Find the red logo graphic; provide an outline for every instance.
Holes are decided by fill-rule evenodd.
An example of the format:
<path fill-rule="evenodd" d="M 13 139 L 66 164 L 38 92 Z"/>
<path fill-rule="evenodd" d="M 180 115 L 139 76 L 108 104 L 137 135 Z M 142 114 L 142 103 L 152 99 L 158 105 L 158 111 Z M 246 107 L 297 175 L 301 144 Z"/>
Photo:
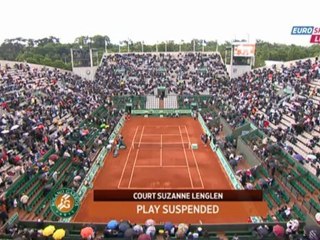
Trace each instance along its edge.
<path fill-rule="evenodd" d="M 310 43 L 316 43 L 320 44 L 320 34 L 315 35 L 317 34 L 313 34 L 312 36 L 311 34 Z"/>

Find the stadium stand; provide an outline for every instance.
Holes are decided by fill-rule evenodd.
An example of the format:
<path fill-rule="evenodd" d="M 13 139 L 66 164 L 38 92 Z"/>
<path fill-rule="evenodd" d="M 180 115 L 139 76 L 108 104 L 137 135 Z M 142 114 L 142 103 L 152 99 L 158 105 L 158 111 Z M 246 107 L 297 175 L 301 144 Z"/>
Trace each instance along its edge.
<path fill-rule="evenodd" d="M 294 218 L 301 222 L 298 229 L 287 234 L 296 237 L 303 235 L 302 231 L 306 217 L 320 211 L 319 202 L 320 149 L 319 136 L 320 127 L 319 80 L 320 76 L 319 62 L 315 60 L 298 61 L 290 66 L 282 66 L 278 69 L 258 69 L 234 79 L 228 79 L 225 67 L 219 54 L 197 53 L 156 53 L 152 54 L 117 54 L 105 56 L 96 74 L 96 81 L 87 81 L 69 73 L 63 73 L 57 70 L 31 68 L 26 64 L 18 64 L 13 68 L 6 67 L 1 70 L 1 98 L 0 135 L 1 145 L 0 172 L 2 196 L 8 212 L 15 211 L 14 201 L 19 207 L 19 214 L 24 213 L 24 219 L 6 222 L 4 238 L 10 239 L 13 235 L 40 234 L 33 229 L 41 229 L 50 224 L 60 226 L 58 222 L 37 224 L 36 219 L 59 220 L 51 213 L 48 202 L 54 191 L 64 186 L 77 189 L 85 177 L 102 145 L 106 142 L 123 113 L 128 102 L 133 103 L 134 109 L 159 108 L 159 99 L 154 94 L 154 88 L 165 85 L 170 95 L 164 99 L 164 108 L 201 108 L 200 112 L 212 134 L 212 141 L 220 147 L 245 188 L 263 189 L 270 211 L 266 219 L 268 237 L 261 239 L 275 239 L 271 228 L 278 222 L 286 228 L 285 224 Z M 207 230 L 209 236 L 201 232 L 203 239 L 218 239 L 222 236 L 230 239 L 258 239 L 264 230 L 262 224 L 249 224 L 245 226 L 232 228 L 208 226 L 203 228 Z M 247 124 L 253 124 L 259 128 L 242 137 L 243 141 L 250 147 L 252 156 L 256 156 L 260 160 L 258 165 L 243 167 L 243 157 L 239 155 L 237 137 L 231 137 L 224 128 L 221 119 L 225 121 L 233 133 Z M 63 239 L 78 239 L 83 224 L 60 224 L 67 231 L 69 236 Z M 184 240 L 190 232 L 197 232 L 193 225 L 181 235 Z M 105 225 L 94 225 L 97 233 L 106 232 Z M 173 234 L 179 240 L 178 226 Z M 162 226 L 156 226 L 158 235 Z M 120 239 L 125 232 L 118 231 Z"/>

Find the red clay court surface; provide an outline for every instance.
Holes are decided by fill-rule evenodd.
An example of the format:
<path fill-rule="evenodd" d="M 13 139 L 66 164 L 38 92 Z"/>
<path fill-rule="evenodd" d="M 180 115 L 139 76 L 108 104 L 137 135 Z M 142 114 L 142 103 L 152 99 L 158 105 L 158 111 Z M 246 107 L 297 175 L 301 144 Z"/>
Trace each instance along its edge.
<path fill-rule="evenodd" d="M 130 120 L 125 122 L 124 126 L 121 130 L 127 149 L 119 151 L 119 156 L 114 158 L 112 154 L 107 154 L 104 165 L 98 173 L 94 181 L 94 189 L 208 189 L 233 189 L 231 184 L 216 155 L 209 146 L 205 147 L 199 138 L 203 132 L 199 122 L 189 117 L 171 118 L 156 118 L 132 117 Z M 79 211 L 72 221 L 77 222 L 106 222 L 112 219 L 120 219 L 116 216 L 112 216 L 108 215 L 107 206 L 108 202 L 93 202 L 93 190 L 90 190 L 83 201 Z M 145 221 L 145 217 L 134 219 L 128 216 L 131 221 L 141 223 Z M 198 143 L 199 150 L 193 150 L 189 147 L 191 143 Z M 157 221 L 157 216 L 152 217 Z"/>

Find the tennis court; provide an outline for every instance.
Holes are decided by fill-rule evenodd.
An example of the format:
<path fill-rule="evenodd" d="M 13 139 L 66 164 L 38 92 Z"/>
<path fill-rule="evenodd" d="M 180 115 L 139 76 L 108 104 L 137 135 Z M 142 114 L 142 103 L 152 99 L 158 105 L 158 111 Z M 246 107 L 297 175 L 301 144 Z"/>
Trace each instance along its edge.
<path fill-rule="evenodd" d="M 217 189 L 232 189 L 232 186 L 216 155 L 209 146 L 206 147 L 201 141 L 200 137 L 203 132 L 199 122 L 190 117 L 170 118 L 156 118 L 132 117 L 129 121 L 125 122 L 124 126 L 121 130 L 127 149 L 119 151 L 119 156 L 115 158 L 111 153 L 106 156 L 104 165 L 98 173 L 94 181 L 94 189 Z M 75 216 L 74 221 L 90 221 L 94 222 L 107 221 L 118 216 L 108 216 L 107 207 L 108 202 L 93 202 L 93 191 L 90 190 L 85 198 L 77 215 Z M 198 149 L 194 150 L 189 146 L 194 143 L 198 144 Z M 141 219 L 131 219 L 131 221 L 138 221 Z"/>

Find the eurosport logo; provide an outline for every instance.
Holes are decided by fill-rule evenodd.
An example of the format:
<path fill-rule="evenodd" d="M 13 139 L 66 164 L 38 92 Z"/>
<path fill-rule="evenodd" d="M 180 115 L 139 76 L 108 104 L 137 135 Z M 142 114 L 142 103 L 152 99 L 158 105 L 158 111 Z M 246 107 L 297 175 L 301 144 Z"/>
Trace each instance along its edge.
<path fill-rule="evenodd" d="M 320 27 L 308 26 L 293 26 L 291 31 L 291 35 L 311 35 L 310 42 L 311 43 L 320 43 Z"/>

